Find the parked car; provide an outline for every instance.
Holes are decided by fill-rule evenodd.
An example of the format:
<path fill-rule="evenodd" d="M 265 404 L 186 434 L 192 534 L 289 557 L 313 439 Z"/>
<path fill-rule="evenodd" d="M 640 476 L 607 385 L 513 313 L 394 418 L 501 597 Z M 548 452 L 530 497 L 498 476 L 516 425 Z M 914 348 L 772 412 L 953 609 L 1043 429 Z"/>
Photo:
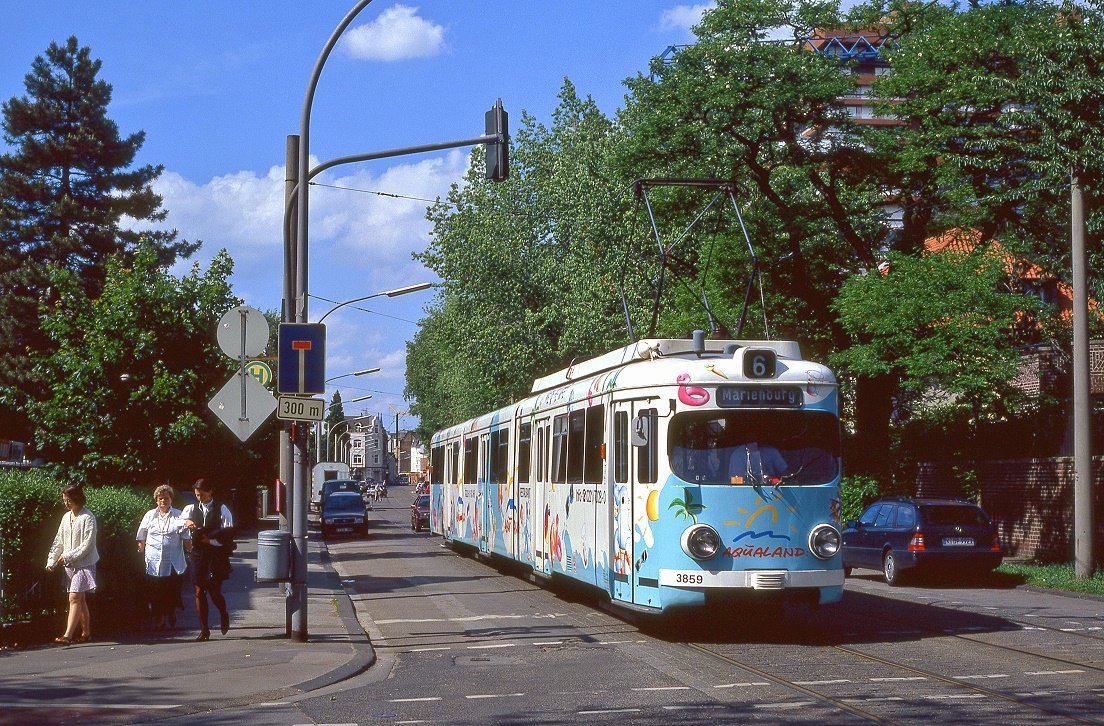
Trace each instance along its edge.
<path fill-rule="evenodd" d="M 430 511 L 430 498 L 428 494 L 418 496 L 410 505 L 411 513 L 411 527 L 413 531 L 418 532 L 424 527 L 428 529 L 429 525 Z"/>
<path fill-rule="evenodd" d="M 367 523 L 365 506 L 361 494 L 357 491 L 338 491 L 329 493 L 322 503 L 321 520 L 321 531 L 323 539 L 336 535 L 367 536 Z"/>
<path fill-rule="evenodd" d="M 1003 556 L 997 529 L 986 512 L 976 504 L 958 500 L 904 497 L 886 497 L 869 505 L 857 521 L 847 522 L 843 531 L 842 555 L 845 574 L 849 575 L 853 568 L 881 569 L 888 584 L 894 586 L 902 583 L 903 576 L 913 572 L 978 575 L 990 572 L 1000 564 Z"/>
<path fill-rule="evenodd" d="M 331 494 L 338 492 L 347 492 L 360 493 L 360 481 L 351 479 L 331 479 L 321 483 L 319 500 L 320 509 L 324 509 L 326 501 Z"/>

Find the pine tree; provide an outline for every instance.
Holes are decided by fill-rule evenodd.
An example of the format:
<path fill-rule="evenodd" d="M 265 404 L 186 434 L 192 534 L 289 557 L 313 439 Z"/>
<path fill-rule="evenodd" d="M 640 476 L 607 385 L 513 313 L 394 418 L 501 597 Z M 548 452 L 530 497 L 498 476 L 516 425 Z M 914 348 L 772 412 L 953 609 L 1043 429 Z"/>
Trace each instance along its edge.
<path fill-rule="evenodd" d="M 0 436 L 25 436 L 21 404 L 36 394 L 32 368 L 34 358 L 51 352 L 39 324 L 40 305 L 51 303 L 47 267 L 54 266 L 75 272 L 89 298 L 95 298 L 103 287 L 105 260 L 111 253 L 132 251 L 141 237 L 154 246 L 160 263 L 167 265 L 194 252 L 200 245 L 177 240 L 175 231 L 137 231 L 120 228 L 121 217 L 160 223 L 167 214 L 150 185 L 162 173 L 162 166 L 130 167 L 145 138 L 141 131 L 122 138 L 116 124 L 106 115 L 113 88 L 97 77 L 102 64 L 73 36 L 64 44 L 51 43 L 44 56 L 37 57 L 25 79 L 26 97 L 14 97 L 3 104 L 1 128 L 11 152 L 0 157 L 0 361 Z"/>

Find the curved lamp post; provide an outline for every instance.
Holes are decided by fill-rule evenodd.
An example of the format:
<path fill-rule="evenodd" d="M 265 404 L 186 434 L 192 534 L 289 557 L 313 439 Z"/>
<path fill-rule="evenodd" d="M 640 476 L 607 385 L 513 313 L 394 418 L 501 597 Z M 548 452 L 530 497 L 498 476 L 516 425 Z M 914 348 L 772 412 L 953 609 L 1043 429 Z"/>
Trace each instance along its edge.
<path fill-rule="evenodd" d="M 427 282 L 423 282 L 407 286 L 356 298 L 339 303 L 322 315 L 317 322 L 321 323 L 332 313 L 344 306 L 382 296 L 394 297 L 427 289 L 433 287 L 434 283 Z"/>

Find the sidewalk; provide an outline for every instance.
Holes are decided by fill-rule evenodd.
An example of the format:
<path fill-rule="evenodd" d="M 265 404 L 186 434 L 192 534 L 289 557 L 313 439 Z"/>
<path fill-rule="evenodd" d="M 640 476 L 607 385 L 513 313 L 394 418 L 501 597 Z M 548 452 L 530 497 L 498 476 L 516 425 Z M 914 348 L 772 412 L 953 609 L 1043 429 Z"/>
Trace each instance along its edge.
<path fill-rule="evenodd" d="M 363 672 L 375 662 L 375 654 L 323 546 L 312 534 L 309 544 L 307 626 L 308 642 L 301 643 L 287 637 L 287 618 L 283 584 L 255 582 L 257 536 L 239 539 L 231 576 L 223 588 L 230 613 L 230 631 L 223 636 L 217 628 L 217 611 L 212 607 L 212 634 L 209 642 L 194 642 L 199 629 L 190 584 L 185 586 L 183 611 L 179 611 L 178 630 L 166 633 L 139 631 L 121 641 L 99 641 L 70 646 L 53 645 L 0 653 L 0 723 L 128 722 L 155 715 L 158 720 L 199 712 L 283 698 L 322 688 Z"/>

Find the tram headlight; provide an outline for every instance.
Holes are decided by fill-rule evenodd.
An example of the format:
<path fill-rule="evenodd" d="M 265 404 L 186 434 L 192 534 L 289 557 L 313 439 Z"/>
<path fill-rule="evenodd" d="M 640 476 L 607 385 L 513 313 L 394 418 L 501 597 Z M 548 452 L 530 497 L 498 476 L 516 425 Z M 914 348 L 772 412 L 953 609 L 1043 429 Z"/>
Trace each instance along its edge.
<path fill-rule="evenodd" d="M 841 545 L 841 534 L 833 525 L 821 524 L 813 529 L 809 537 L 809 547 L 812 554 L 818 558 L 824 560 L 830 559 L 839 552 Z"/>
<path fill-rule="evenodd" d="M 720 535 L 710 525 L 696 524 L 685 530 L 682 536 L 681 543 L 682 548 L 687 555 L 696 560 L 703 561 L 712 558 L 721 548 L 722 541 Z"/>

